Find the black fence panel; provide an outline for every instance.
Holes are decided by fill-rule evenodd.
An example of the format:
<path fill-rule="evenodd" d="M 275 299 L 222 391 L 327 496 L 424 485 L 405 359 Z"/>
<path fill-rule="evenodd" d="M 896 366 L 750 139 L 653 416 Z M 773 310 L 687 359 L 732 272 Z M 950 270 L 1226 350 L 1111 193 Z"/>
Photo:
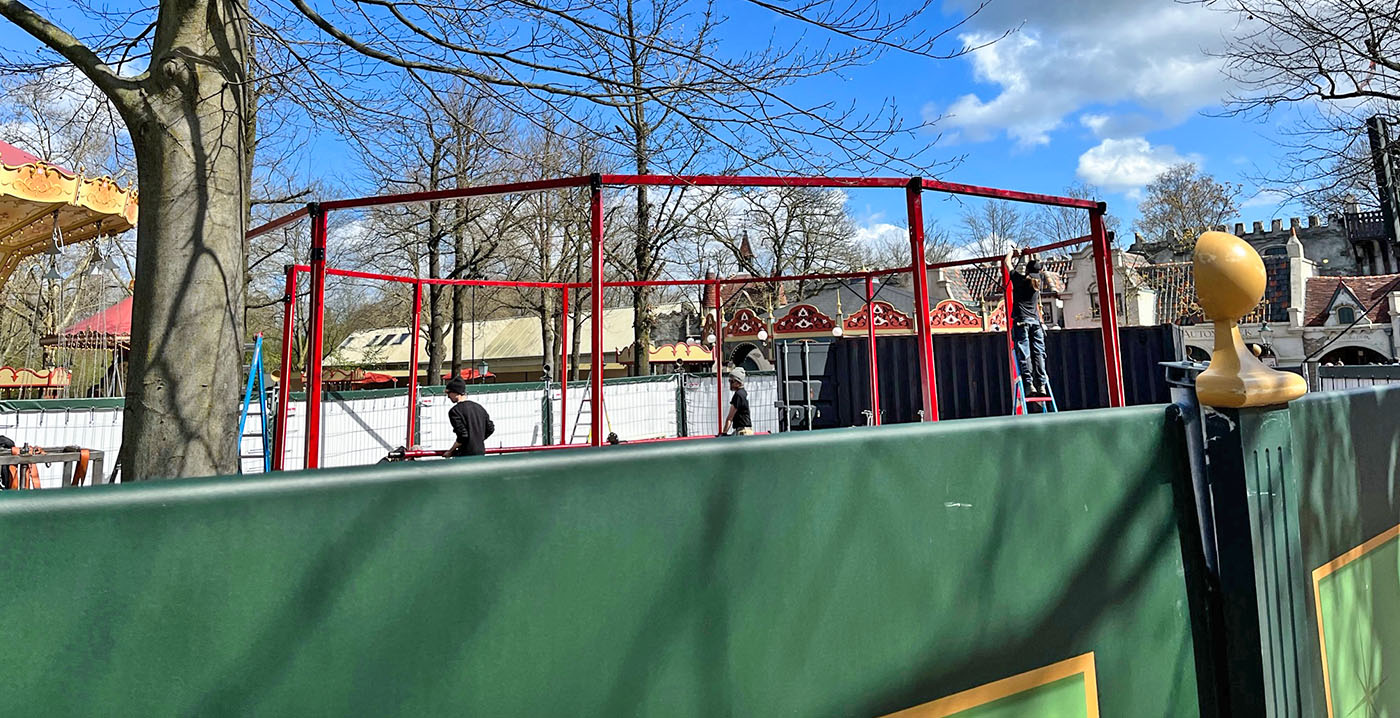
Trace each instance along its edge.
<path fill-rule="evenodd" d="M 814 412 L 790 407 L 805 404 L 798 390 L 803 385 L 799 343 L 778 344 L 779 371 L 791 377 L 785 402 L 790 417 L 813 412 L 812 428 L 864 425 L 869 404 L 868 342 L 863 337 L 829 341 L 816 340 L 807 345 L 809 380 Z M 933 339 L 940 419 L 950 419 L 1008 415 L 1012 409 L 1006 338 L 1004 333 L 936 334 Z M 1047 369 L 1061 411 L 1103 407 L 1108 405 L 1100 332 L 1096 328 L 1047 331 Z M 1169 402 L 1170 394 L 1160 362 L 1182 360 L 1184 347 L 1179 328 L 1169 325 L 1120 328 L 1120 343 L 1126 402 L 1131 405 Z M 880 337 L 878 347 L 882 424 L 917 422 L 922 404 L 915 336 Z M 805 424 L 793 422 L 791 428 L 805 428 Z"/>

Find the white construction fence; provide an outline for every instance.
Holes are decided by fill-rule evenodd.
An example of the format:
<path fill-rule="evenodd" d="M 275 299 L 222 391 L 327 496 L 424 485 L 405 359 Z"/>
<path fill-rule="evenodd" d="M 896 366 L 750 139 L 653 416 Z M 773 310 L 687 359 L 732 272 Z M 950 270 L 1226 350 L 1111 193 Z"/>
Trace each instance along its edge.
<path fill-rule="evenodd" d="M 417 442 L 409 441 L 407 422 L 408 396 L 406 390 L 382 390 L 328 394 L 323 406 L 322 467 L 335 467 L 374 464 L 399 447 L 447 448 L 454 439 L 447 417 L 448 401 L 436 387 L 420 392 Z M 661 438 L 714 435 L 718 430 L 715 378 L 689 374 L 607 380 L 604 386 L 604 431 L 627 441 Z M 487 442 L 487 449 L 536 446 L 560 442 L 560 417 L 564 414 L 567 443 L 589 444 L 591 402 L 587 382 L 569 382 L 567 407 L 562 405 L 560 384 L 473 385 L 468 397 L 486 408 L 497 429 Z M 18 443 L 42 446 L 78 446 L 107 452 L 107 472 L 113 471 L 121 444 L 123 413 L 121 400 L 0 401 L 0 432 Z M 756 432 L 778 432 L 777 378 L 771 373 L 750 372 L 746 387 Z M 293 401 L 289 407 L 286 469 L 299 469 L 305 465 L 305 401 Z M 263 472 L 261 440 L 252 435 L 242 438 L 243 473 Z M 47 488 L 61 484 L 61 466 L 40 467 L 41 483 Z M 260 424 L 255 404 L 244 434 L 256 434 Z M 727 382 L 723 401 L 729 402 Z"/>

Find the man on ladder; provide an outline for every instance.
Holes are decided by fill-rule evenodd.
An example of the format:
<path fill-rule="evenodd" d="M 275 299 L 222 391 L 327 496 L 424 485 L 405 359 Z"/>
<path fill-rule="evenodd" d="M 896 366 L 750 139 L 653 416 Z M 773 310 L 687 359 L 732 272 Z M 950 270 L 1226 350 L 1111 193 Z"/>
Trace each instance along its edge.
<path fill-rule="evenodd" d="M 1039 317 L 1040 292 L 1043 282 L 1039 260 L 1033 256 L 1027 258 L 1023 271 L 1018 271 L 1012 263 L 1018 252 L 1014 248 L 1002 259 L 1010 278 L 1012 307 L 1007 311 L 1013 332 L 1016 358 L 1021 370 L 1029 369 L 1025 376 L 1027 383 L 1026 393 L 1030 396 L 1043 397 L 1050 395 L 1049 381 L 1045 366 L 1045 332 Z"/>

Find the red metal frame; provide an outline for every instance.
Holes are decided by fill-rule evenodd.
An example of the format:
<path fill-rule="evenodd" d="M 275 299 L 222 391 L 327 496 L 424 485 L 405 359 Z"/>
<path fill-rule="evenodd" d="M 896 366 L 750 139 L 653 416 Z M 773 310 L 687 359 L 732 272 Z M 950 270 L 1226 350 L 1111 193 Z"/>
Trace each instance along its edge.
<path fill-rule="evenodd" d="M 925 253 L 921 195 L 924 182 L 917 179 L 908 180 L 906 192 L 907 210 L 910 235 L 912 276 L 914 288 L 918 352 L 922 397 L 923 421 L 938 421 L 937 391 L 930 325 L 927 277 Z"/>
<path fill-rule="evenodd" d="M 595 174 L 591 182 L 590 210 L 591 260 L 592 289 L 590 298 L 592 307 L 590 360 L 591 422 L 591 445 L 602 446 L 605 438 L 602 433 L 604 416 L 603 401 L 603 378 L 606 365 L 604 343 L 604 295 L 603 286 L 604 264 L 604 223 L 602 185 Z"/>
<path fill-rule="evenodd" d="M 1103 223 L 1104 204 L 1087 200 L 914 178 L 868 177 L 797 177 L 698 175 L 687 176 L 598 174 L 538 181 L 344 199 L 307 206 L 252 229 L 248 236 L 259 236 L 308 216 L 311 220 L 312 247 L 310 264 L 288 267 L 287 290 L 290 298 L 284 312 L 283 362 L 274 468 L 283 468 L 291 377 L 291 354 L 298 272 L 309 272 L 311 279 L 307 379 L 307 468 L 317 468 L 320 460 L 325 288 L 327 275 L 414 284 L 415 326 L 410 392 L 417 391 L 417 356 L 421 318 L 422 289 L 425 284 L 553 289 L 562 290 L 560 440 L 555 446 L 518 449 L 562 448 L 568 442 L 567 393 L 569 359 L 568 315 L 571 290 L 590 289 L 592 304 L 590 394 L 595 403 L 591 410 L 592 446 L 604 445 L 603 379 L 605 364 L 603 295 L 606 288 L 646 286 L 707 286 L 715 295 L 716 319 L 722 318 L 722 285 L 809 280 L 864 279 L 867 285 L 873 423 L 880 424 L 877 340 L 873 314 L 873 279 L 909 271 L 913 275 L 924 421 L 938 420 L 937 388 L 929 317 L 928 270 L 998 261 L 994 256 L 928 264 L 924 256 L 922 190 L 1089 210 L 1091 235 L 1024 250 L 1039 253 L 1091 241 L 1101 296 L 1101 320 L 1110 406 L 1124 405 L 1112 260 Z M 911 265 L 904 267 L 871 271 L 754 278 L 630 281 L 604 281 L 603 186 L 905 188 L 910 229 Z M 502 280 L 424 279 L 326 267 L 327 220 L 329 211 L 532 191 L 590 187 L 590 238 L 593 251 L 590 282 L 517 282 Z M 723 321 L 717 321 L 715 355 L 718 423 L 723 427 Z M 409 416 L 409 443 L 415 432 L 415 416 Z M 1010 339 L 1010 303 L 1007 299 L 1008 343 Z"/>
<path fill-rule="evenodd" d="M 308 365 L 306 391 L 306 444 L 305 469 L 319 468 L 320 453 L 322 402 L 322 376 L 324 328 L 324 301 L 325 297 L 328 215 L 321 207 L 313 206 L 308 211 L 312 220 L 312 240 L 310 266 L 311 277 L 310 318 L 310 335 L 308 345 Z"/>
<path fill-rule="evenodd" d="M 872 413 L 872 425 L 881 425 L 881 416 L 879 400 L 879 374 L 877 354 L 877 333 L 873 311 L 874 301 L 874 276 L 866 276 L 866 313 L 870 386 L 870 409 Z"/>
<path fill-rule="evenodd" d="M 559 372 L 559 379 L 561 387 L 560 412 L 560 436 L 557 444 L 567 444 L 569 440 L 567 421 L 567 394 L 569 375 L 569 357 L 570 353 L 568 333 L 569 322 L 569 301 L 570 289 L 566 286 L 562 291 L 560 336 L 561 340 L 561 358 Z"/>
<path fill-rule="evenodd" d="M 421 331 L 421 320 L 423 296 L 423 286 L 422 282 L 416 282 L 414 288 L 412 333 L 409 368 L 409 408 L 406 447 L 412 447 L 416 445 L 416 427 L 418 416 L 418 394 L 419 350 Z"/>
<path fill-rule="evenodd" d="M 297 285 L 297 270 L 295 266 L 287 266 L 286 271 L 284 302 L 283 332 L 281 348 L 280 380 L 278 390 L 277 413 L 274 438 L 273 470 L 277 471 L 284 470 L 287 442 L 288 422 L 293 363 L 295 309 Z"/>
<path fill-rule="evenodd" d="M 1009 268 L 1003 256 L 1001 267 L 1003 283 L 1003 300 L 1006 326 L 1005 330 L 1007 342 L 1008 360 L 1008 374 L 1010 382 L 1013 415 L 1024 415 L 1023 403 L 1015 401 L 1017 371 L 1017 361 L 1015 353 L 1015 346 L 1012 308 L 1014 295 Z"/>
<path fill-rule="evenodd" d="M 1125 400 L 1121 364 L 1116 301 L 1116 291 L 1111 251 L 1103 219 L 1106 208 L 1100 203 L 1090 212 L 1091 234 L 1093 240 L 1100 301 L 1100 316 L 1109 403 L 1111 407 L 1125 407 Z"/>
<path fill-rule="evenodd" d="M 712 349 L 716 372 L 717 421 L 716 434 L 723 434 L 725 427 L 725 418 L 726 414 L 723 400 L 725 379 L 723 368 L 723 357 L 724 325 L 722 304 L 721 285 L 716 280 L 713 284 L 713 305 L 715 309 L 715 340 Z"/>

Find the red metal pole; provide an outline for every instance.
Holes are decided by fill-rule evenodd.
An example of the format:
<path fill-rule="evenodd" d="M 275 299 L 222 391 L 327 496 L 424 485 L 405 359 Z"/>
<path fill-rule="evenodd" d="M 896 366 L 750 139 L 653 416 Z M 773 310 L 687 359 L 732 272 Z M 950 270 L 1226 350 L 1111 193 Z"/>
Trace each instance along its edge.
<path fill-rule="evenodd" d="M 590 363 L 591 367 L 591 442 L 593 446 L 601 446 L 604 440 L 603 431 L 603 373 L 605 365 L 604 336 L 604 245 L 602 183 L 599 175 L 595 174 L 591 180 L 591 240 L 592 248 L 591 271 L 591 302 L 592 306 Z"/>
<path fill-rule="evenodd" d="M 724 386 L 723 359 L 723 315 L 721 301 L 720 283 L 716 281 L 713 285 L 713 304 L 715 308 L 715 341 L 712 347 L 716 367 L 717 409 L 717 435 L 723 433 L 725 416 L 726 412 L 723 401 Z"/>
<path fill-rule="evenodd" d="M 1004 302 L 1005 328 L 1007 340 L 1008 362 L 1008 374 L 1012 393 L 1013 415 L 1020 415 L 1024 414 L 1022 403 L 1015 401 L 1015 384 L 1018 371 L 1014 342 L 1012 313 L 1013 305 L 1013 292 L 1010 275 L 1010 271 L 1003 258 L 1002 269 Z M 1024 383 L 1021 391 L 1024 391 Z"/>
<path fill-rule="evenodd" d="M 312 222 L 312 244 L 310 254 L 311 292 L 309 310 L 308 371 L 306 391 L 306 445 L 305 468 L 319 468 L 321 429 L 322 369 L 324 330 L 324 309 L 326 273 L 327 215 L 318 204 L 308 205 L 308 212 Z"/>
<path fill-rule="evenodd" d="M 414 290 L 412 332 L 412 337 L 410 350 L 411 356 L 409 364 L 409 408 L 407 428 L 407 441 L 405 446 L 412 448 L 417 444 L 415 440 L 418 414 L 418 388 L 419 346 L 421 330 L 421 317 L 423 297 L 423 283 L 415 283 Z"/>
<path fill-rule="evenodd" d="M 872 414 L 872 425 L 880 426 L 881 416 L 879 400 L 879 377 L 875 320 L 873 314 L 874 290 L 873 276 L 866 276 L 866 306 L 868 337 L 868 348 L 871 398 L 870 407 Z"/>
<path fill-rule="evenodd" d="M 1101 204 L 1089 212 L 1099 294 L 1100 313 L 1109 406 L 1120 407 L 1125 405 L 1125 401 L 1120 356 L 1120 346 L 1118 330 L 1115 284 L 1111 250 L 1104 224 L 1105 207 Z"/>
<path fill-rule="evenodd" d="M 293 375 L 293 355 L 297 270 L 296 266 L 287 266 L 286 272 L 284 303 L 283 333 L 282 337 L 280 373 L 274 443 L 273 470 L 278 471 L 284 470 L 287 442 L 291 384 Z"/>
<path fill-rule="evenodd" d="M 934 361 L 932 350 L 926 263 L 924 248 L 923 220 L 921 194 L 924 182 L 921 178 L 911 178 L 906 189 L 908 218 L 911 244 L 911 266 L 915 298 L 915 308 L 922 394 L 923 421 L 938 421 L 938 408 Z"/>
<path fill-rule="evenodd" d="M 561 324 L 561 359 L 559 373 L 561 388 L 560 415 L 560 435 L 558 444 L 568 444 L 567 407 L 567 398 L 569 358 L 568 330 L 569 324 L 569 297 L 570 291 L 566 286 L 562 291 Z"/>

